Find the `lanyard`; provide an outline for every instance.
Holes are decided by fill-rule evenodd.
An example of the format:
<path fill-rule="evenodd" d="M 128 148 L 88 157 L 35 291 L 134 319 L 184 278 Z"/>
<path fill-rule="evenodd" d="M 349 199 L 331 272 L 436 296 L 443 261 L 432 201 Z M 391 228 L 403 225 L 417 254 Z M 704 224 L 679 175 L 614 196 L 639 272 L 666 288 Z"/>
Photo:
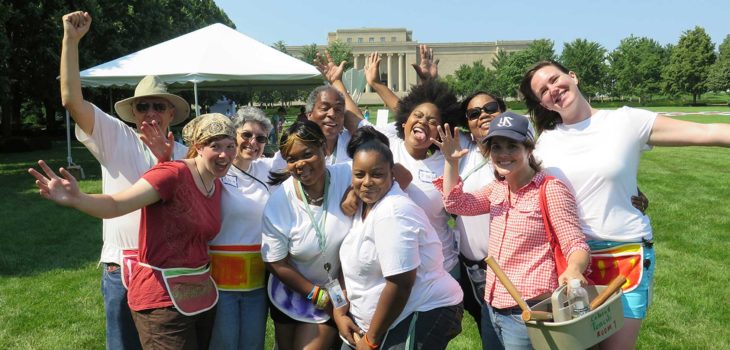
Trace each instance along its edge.
<path fill-rule="evenodd" d="M 325 229 L 327 213 L 328 194 L 329 180 L 329 170 L 327 170 L 325 174 L 324 197 L 323 202 L 321 207 L 322 211 L 319 222 L 315 219 L 310 208 L 305 194 L 301 185 L 301 182 L 297 181 L 298 189 L 305 204 L 305 209 L 312 223 L 312 227 L 314 228 L 317 235 L 321 252 L 324 252 L 326 242 Z"/>
<path fill-rule="evenodd" d="M 330 165 L 334 165 L 336 164 L 337 150 L 337 144 L 336 144 L 333 152 L 330 156 Z"/>
<path fill-rule="evenodd" d="M 244 174 L 248 176 L 260 184 L 269 192 L 269 189 L 267 185 L 263 182 L 249 173 L 233 164 L 232 164 L 233 166 Z"/>
<path fill-rule="evenodd" d="M 478 164 L 472 169 L 468 172 L 462 177 L 462 182 L 465 182 L 468 177 L 480 169 L 489 162 L 488 161 L 486 158 L 483 161 Z"/>

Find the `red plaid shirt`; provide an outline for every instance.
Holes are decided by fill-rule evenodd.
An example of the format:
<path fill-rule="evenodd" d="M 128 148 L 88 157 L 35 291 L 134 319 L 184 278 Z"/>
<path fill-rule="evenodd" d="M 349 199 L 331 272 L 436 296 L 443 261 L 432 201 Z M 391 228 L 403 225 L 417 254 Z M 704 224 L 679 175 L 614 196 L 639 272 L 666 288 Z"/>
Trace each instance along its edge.
<path fill-rule="evenodd" d="M 488 254 L 495 258 L 505 273 L 520 292 L 523 298 L 527 300 L 555 290 L 558 286 L 556 266 L 550 249 L 539 206 L 539 189 L 546 176 L 543 172 L 538 172 L 528 184 L 511 194 L 506 181 L 493 181 L 482 189 L 472 193 L 466 193 L 462 191 L 463 182 L 459 178 L 459 182 L 450 192 L 443 197 L 445 207 L 448 212 L 459 215 L 475 215 L 490 213 L 491 218 Z M 590 251 L 580 227 L 574 196 L 564 184 L 556 180 L 550 182 L 546 188 L 547 199 L 550 210 L 550 216 L 566 259 L 575 250 Z M 485 301 L 495 308 L 509 308 L 517 305 L 502 284 L 497 281 L 493 272 L 488 268 L 486 282 Z M 433 182 L 443 195 L 443 178 L 439 178 Z M 514 196 L 510 202 L 510 195 Z"/>

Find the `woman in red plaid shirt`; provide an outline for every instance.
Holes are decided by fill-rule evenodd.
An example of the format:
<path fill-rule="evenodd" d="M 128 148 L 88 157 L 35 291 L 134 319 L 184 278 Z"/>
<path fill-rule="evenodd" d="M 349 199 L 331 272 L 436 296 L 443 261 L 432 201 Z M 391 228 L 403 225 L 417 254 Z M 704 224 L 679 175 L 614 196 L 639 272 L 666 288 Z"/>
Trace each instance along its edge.
<path fill-rule="evenodd" d="M 433 140 L 440 147 L 445 159 L 444 176 L 433 182 L 443 195 L 444 204 L 447 211 L 458 215 L 477 215 L 487 213 L 491 215 L 489 243 L 489 255 L 495 258 L 529 305 L 533 305 L 549 296 L 559 285 L 575 278 L 586 282 L 582 274 L 589 263 L 589 249 L 579 224 L 574 197 L 566 186 L 558 180 L 550 181 L 546 186 L 547 201 L 550 208 L 550 216 L 557 236 L 569 265 L 562 274 L 558 275 L 539 208 L 539 190 L 546 177 L 532 155 L 535 143 L 527 118 L 510 112 L 506 112 L 491 121 L 488 134 L 485 140 L 487 152 L 495 169 L 496 181 L 473 193 L 462 192 L 463 184 L 458 174 L 458 161 L 468 151 L 460 149 L 458 130 L 452 136 L 447 123 L 446 130 L 439 128 L 441 142 Z M 522 312 L 501 283 L 497 283 L 494 273 L 488 270 L 485 297 L 495 330 L 506 349 L 532 349 L 526 327 L 518 315 Z"/>

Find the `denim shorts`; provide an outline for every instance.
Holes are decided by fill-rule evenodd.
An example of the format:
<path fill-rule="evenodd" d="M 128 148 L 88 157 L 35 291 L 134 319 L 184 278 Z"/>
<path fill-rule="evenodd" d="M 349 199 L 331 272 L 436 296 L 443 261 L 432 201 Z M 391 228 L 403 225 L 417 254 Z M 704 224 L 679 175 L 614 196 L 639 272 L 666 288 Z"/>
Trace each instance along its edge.
<path fill-rule="evenodd" d="M 643 250 L 644 268 L 643 274 L 639 284 L 635 289 L 622 295 L 623 310 L 625 318 L 640 319 L 646 318 L 648 308 L 652 301 L 653 293 L 654 270 L 656 261 L 654 249 L 651 244 L 645 244 Z M 589 240 L 588 243 L 591 250 L 605 249 L 614 247 L 623 244 L 627 242 L 603 241 L 597 241 Z"/>

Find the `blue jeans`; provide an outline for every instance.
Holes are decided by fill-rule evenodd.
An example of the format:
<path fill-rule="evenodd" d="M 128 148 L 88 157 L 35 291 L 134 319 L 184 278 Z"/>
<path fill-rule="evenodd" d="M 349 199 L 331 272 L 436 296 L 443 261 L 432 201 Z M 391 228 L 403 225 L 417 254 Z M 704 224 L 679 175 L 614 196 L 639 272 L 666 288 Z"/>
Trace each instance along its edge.
<path fill-rule="evenodd" d="M 531 342 L 528 336 L 527 329 L 521 318 L 521 313 L 517 312 L 515 314 L 505 315 L 495 312 L 492 307 L 485 303 L 483 314 L 488 314 L 491 319 L 496 334 L 506 350 L 516 350 L 520 349 L 531 350 L 532 348 Z"/>
<path fill-rule="evenodd" d="M 132 318 L 130 310 L 127 301 L 127 291 L 122 282 L 121 277 L 121 270 L 118 266 L 102 263 L 102 269 L 101 290 L 103 297 L 106 316 L 106 349 L 110 350 L 123 349 L 141 349 L 141 346 L 138 333 Z"/>
<path fill-rule="evenodd" d="M 210 346 L 211 349 L 241 349 L 262 350 L 264 346 L 268 306 L 266 288 L 262 288 L 252 291 L 242 292 L 220 291 Z"/>
<path fill-rule="evenodd" d="M 480 330 L 483 350 L 500 350 L 505 349 L 500 338 L 497 334 L 492 319 L 490 311 L 488 307 L 487 303 L 482 301 L 481 319 Z"/>

